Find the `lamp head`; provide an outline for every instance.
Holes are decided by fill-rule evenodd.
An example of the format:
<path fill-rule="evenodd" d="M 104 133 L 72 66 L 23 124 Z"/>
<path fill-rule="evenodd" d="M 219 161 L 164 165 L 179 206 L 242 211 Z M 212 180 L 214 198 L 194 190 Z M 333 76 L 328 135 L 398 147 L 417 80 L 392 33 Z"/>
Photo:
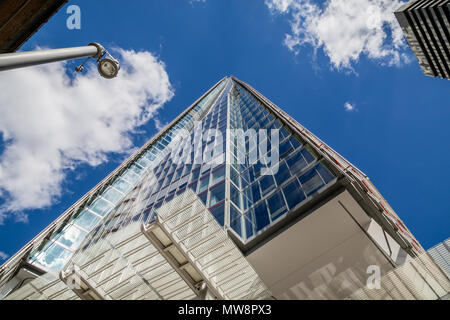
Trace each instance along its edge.
<path fill-rule="evenodd" d="M 98 70 L 101 76 L 105 78 L 110 79 L 114 78 L 117 76 L 120 69 L 120 65 L 118 61 L 114 59 L 106 58 L 99 60 L 98 63 Z"/>

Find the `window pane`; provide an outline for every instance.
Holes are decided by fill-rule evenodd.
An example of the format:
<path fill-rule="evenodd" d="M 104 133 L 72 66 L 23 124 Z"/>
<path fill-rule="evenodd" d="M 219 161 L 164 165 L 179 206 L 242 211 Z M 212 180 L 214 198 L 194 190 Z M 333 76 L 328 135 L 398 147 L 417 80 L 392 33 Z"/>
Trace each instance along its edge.
<path fill-rule="evenodd" d="M 264 166 L 258 162 L 259 163 L 254 164 L 250 170 L 253 170 L 253 175 L 256 179 L 257 178 L 260 176 L 262 168 L 264 167 L 266 166 Z"/>
<path fill-rule="evenodd" d="M 286 206 L 282 195 L 280 192 L 276 192 L 275 194 L 270 197 L 267 201 L 271 216 L 273 220 L 277 218 L 277 217 L 286 212 Z"/>
<path fill-rule="evenodd" d="M 123 178 L 132 184 L 134 184 L 139 178 L 139 176 L 132 171 L 131 170 L 127 170 L 122 176 Z"/>
<path fill-rule="evenodd" d="M 211 167 L 211 164 L 209 163 L 204 163 L 201 170 L 202 175 L 209 171 Z"/>
<path fill-rule="evenodd" d="M 180 195 L 186 191 L 186 188 L 184 187 L 182 188 L 181 188 L 177 191 L 176 195 Z"/>
<path fill-rule="evenodd" d="M 292 152 L 292 148 L 290 144 L 289 139 L 287 139 L 287 140 L 280 144 L 279 151 L 280 158 L 281 157 L 285 157 L 291 150 Z"/>
<path fill-rule="evenodd" d="M 154 155 L 149 151 L 147 151 L 144 155 L 147 159 L 151 161 L 155 160 L 155 155 Z"/>
<path fill-rule="evenodd" d="M 239 216 L 240 218 L 241 213 L 232 205 L 230 205 L 230 221 L 232 221 L 238 218 Z"/>
<path fill-rule="evenodd" d="M 230 209 L 230 218 L 231 222 L 230 225 L 235 232 L 242 237 L 242 216 L 231 204 Z"/>
<path fill-rule="evenodd" d="M 240 192 L 236 188 L 234 185 L 230 184 L 230 196 L 231 200 L 238 208 L 242 209 L 242 203 L 240 195 Z"/>
<path fill-rule="evenodd" d="M 73 253 L 50 241 L 44 246 L 44 248 L 31 258 L 32 261 L 36 261 L 43 266 L 53 270 L 61 270 L 64 265 L 72 254 Z"/>
<path fill-rule="evenodd" d="M 224 166 L 213 172 L 212 183 L 213 185 L 225 179 L 225 166 Z"/>
<path fill-rule="evenodd" d="M 252 237 L 253 236 L 255 227 L 250 218 L 249 214 L 247 214 L 244 218 L 245 227 L 246 231 L 246 239 L 248 239 Z"/>
<path fill-rule="evenodd" d="M 166 196 L 168 191 L 168 187 L 164 188 L 160 191 L 160 192 L 157 198 L 157 200 L 161 200 L 162 199 Z"/>
<path fill-rule="evenodd" d="M 301 152 L 303 156 L 306 160 L 308 164 L 313 162 L 317 159 L 305 148 L 304 147 L 301 151 Z"/>
<path fill-rule="evenodd" d="M 91 230 L 100 220 L 100 218 L 91 213 L 85 209 L 85 210 L 82 211 L 78 217 L 74 219 L 74 223 L 79 226 L 87 230 Z"/>
<path fill-rule="evenodd" d="M 247 189 L 246 191 L 242 192 L 242 209 L 240 210 L 244 211 L 248 210 L 247 209 L 253 205 L 253 201 L 252 201 L 247 197 L 248 191 Z"/>
<path fill-rule="evenodd" d="M 241 189 L 245 189 L 248 185 L 249 184 L 246 178 L 241 174 Z"/>
<path fill-rule="evenodd" d="M 205 206 L 206 206 L 207 199 L 208 193 L 209 192 L 205 192 L 199 195 L 198 196 Z"/>
<path fill-rule="evenodd" d="M 175 191 L 178 187 L 179 182 L 174 182 L 176 183 L 173 183 L 170 185 L 168 193 L 169 195 L 175 193 Z"/>
<path fill-rule="evenodd" d="M 230 177 L 231 179 L 237 187 L 240 187 L 239 179 L 239 175 L 236 170 L 233 169 L 233 167 L 230 167 Z"/>
<path fill-rule="evenodd" d="M 189 176 L 185 176 L 181 178 L 179 184 L 180 189 L 183 185 L 186 185 L 189 179 Z"/>
<path fill-rule="evenodd" d="M 188 188 L 192 189 L 194 193 L 196 193 L 197 183 L 198 185 L 198 180 L 188 185 Z"/>
<path fill-rule="evenodd" d="M 293 155 L 288 159 L 286 161 L 290 168 L 292 173 L 294 174 L 298 173 L 302 170 L 307 166 L 307 162 L 305 160 L 302 155 L 302 152 L 300 151 Z"/>
<path fill-rule="evenodd" d="M 316 169 L 314 168 L 301 176 L 299 179 L 303 189 L 307 196 L 311 195 L 312 194 L 324 185 L 323 181 L 319 175 Z"/>
<path fill-rule="evenodd" d="M 294 148 L 297 149 L 303 145 L 299 142 L 299 140 L 292 136 L 289 139 Z"/>
<path fill-rule="evenodd" d="M 113 184 L 114 187 L 120 191 L 124 193 L 126 193 L 131 190 L 132 186 L 128 183 L 125 181 L 121 179 L 117 179 Z"/>
<path fill-rule="evenodd" d="M 151 164 L 152 163 L 145 158 L 146 157 L 143 157 L 139 158 L 136 162 L 140 165 L 145 168 L 148 168 Z"/>
<path fill-rule="evenodd" d="M 191 172 L 192 166 L 193 165 L 188 163 L 184 168 L 183 176 L 184 175 L 185 175 Z"/>
<path fill-rule="evenodd" d="M 163 201 L 160 201 L 162 202 L 157 202 L 159 203 L 155 204 L 153 209 L 156 214 L 158 213 L 157 210 L 160 209 L 163 203 Z"/>
<path fill-rule="evenodd" d="M 317 168 L 321 176 L 325 182 L 326 183 L 328 183 L 334 179 L 335 177 L 330 171 L 329 169 L 322 164 L 319 164 Z"/>
<path fill-rule="evenodd" d="M 103 198 L 113 203 L 117 203 L 122 199 L 123 195 L 124 194 L 122 194 L 116 190 L 111 188 L 108 188 L 102 195 Z"/>
<path fill-rule="evenodd" d="M 165 187 L 169 185 L 172 180 L 173 174 L 169 174 L 164 181 L 164 183 L 162 187 Z"/>
<path fill-rule="evenodd" d="M 277 129 L 281 127 L 281 125 L 279 121 L 277 120 L 276 119 L 272 125 L 271 129 Z"/>
<path fill-rule="evenodd" d="M 254 173 L 253 168 L 250 166 L 246 171 L 244 174 L 247 178 L 248 176 L 248 181 L 252 182 L 256 180 Z"/>
<path fill-rule="evenodd" d="M 253 202 L 256 202 L 260 200 L 261 198 L 259 187 L 259 185 L 260 184 L 256 183 L 252 185 L 251 188 L 253 198 Z"/>
<path fill-rule="evenodd" d="M 291 175 L 287 166 L 284 162 L 280 162 L 277 173 L 275 176 L 276 181 L 278 186 L 279 186 L 288 180 L 291 176 Z"/>
<path fill-rule="evenodd" d="M 281 128 L 280 129 L 280 140 L 289 136 L 289 132 L 283 127 Z"/>
<path fill-rule="evenodd" d="M 73 225 L 69 225 L 64 228 L 61 232 L 54 237 L 54 240 L 58 241 L 62 244 L 73 250 L 75 250 L 81 242 L 82 242 L 86 235 L 86 232 L 82 231 L 74 226 Z"/>
<path fill-rule="evenodd" d="M 133 166 L 130 166 L 130 170 L 131 170 L 136 173 L 136 174 L 140 176 L 144 169 L 141 168 L 135 165 L 131 165 Z"/>
<path fill-rule="evenodd" d="M 275 183 L 272 175 L 266 175 L 262 177 L 259 182 L 260 182 L 261 189 L 262 193 L 263 196 L 267 195 L 269 192 L 275 188 Z"/>
<path fill-rule="evenodd" d="M 198 193 L 200 193 L 204 191 L 208 188 L 209 182 L 209 175 L 205 176 L 207 177 L 203 177 L 200 181 L 200 184 Z"/>
<path fill-rule="evenodd" d="M 219 185 L 210 190 L 210 201 L 209 206 L 212 206 L 220 202 L 225 199 L 225 183 L 223 183 Z"/>
<path fill-rule="evenodd" d="M 195 181 L 197 178 L 198 180 L 198 178 L 200 174 L 200 169 L 198 168 L 199 169 L 195 169 L 192 173 L 191 178 L 192 176 L 191 181 Z"/>
<path fill-rule="evenodd" d="M 230 224 L 232 229 L 241 237 L 242 237 L 242 218 L 240 217 L 237 219 L 233 220 Z"/>
<path fill-rule="evenodd" d="M 258 231 L 262 229 L 270 223 L 268 212 L 265 202 L 262 202 L 262 203 L 256 206 L 255 209 L 255 217 L 256 227 Z"/>
<path fill-rule="evenodd" d="M 211 213 L 219 224 L 222 226 L 224 226 L 224 203 L 221 204 L 215 207 L 209 209 Z"/>
<path fill-rule="evenodd" d="M 294 181 L 286 186 L 283 190 L 287 202 L 290 209 L 292 209 L 298 204 L 302 202 L 306 197 L 300 186 L 299 182 L 295 179 Z"/>
<path fill-rule="evenodd" d="M 105 216 L 113 207 L 111 204 L 102 199 L 97 199 L 93 204 L 89 206 L 90 209 L 96 213 L 102 216 Z"/>
<path fill-rule="evenodd" d="M 180 178 L 182 174 L 183 168 L 181 168 L 177 170 L 173 178 L 173 180 L 176 180 Z"/>

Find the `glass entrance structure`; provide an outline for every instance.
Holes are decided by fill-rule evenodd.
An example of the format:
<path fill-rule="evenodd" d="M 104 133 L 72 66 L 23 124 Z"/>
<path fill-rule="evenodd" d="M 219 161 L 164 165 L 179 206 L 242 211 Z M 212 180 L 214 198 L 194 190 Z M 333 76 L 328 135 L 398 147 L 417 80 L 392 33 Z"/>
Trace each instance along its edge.
<path fill-rule="evenodd" d="M 250 86 L 233 76 L 222 79 L 171 123 L 43 231 L 0 268 L 0 299 L 7 299 L 348 299 L 439 299 L 450 292 L 449 278 L 432 261 L 398 216 L 364 174 L 305 128 Z M 381 288 L 367 290 L 368 268 L 379 269 Z"/>

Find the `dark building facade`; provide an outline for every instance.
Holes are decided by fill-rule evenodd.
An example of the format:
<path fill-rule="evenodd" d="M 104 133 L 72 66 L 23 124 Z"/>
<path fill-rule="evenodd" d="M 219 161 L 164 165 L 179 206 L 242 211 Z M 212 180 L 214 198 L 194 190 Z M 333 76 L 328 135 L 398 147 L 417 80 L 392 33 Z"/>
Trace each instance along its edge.
<path fill-rule="evenodd" d="M 450 0 L 412 0 L 401 7 L 394 13 L 404 33 L 406 40 L 413 51 L 425 75 L 450 79 Z"/>
<path fill-rule="evenodd" d="M 17 50 L 36 32 L 64 5 L 69 1 L 67 0 L 0 0 L 0 53 L 11 53 Z"/>

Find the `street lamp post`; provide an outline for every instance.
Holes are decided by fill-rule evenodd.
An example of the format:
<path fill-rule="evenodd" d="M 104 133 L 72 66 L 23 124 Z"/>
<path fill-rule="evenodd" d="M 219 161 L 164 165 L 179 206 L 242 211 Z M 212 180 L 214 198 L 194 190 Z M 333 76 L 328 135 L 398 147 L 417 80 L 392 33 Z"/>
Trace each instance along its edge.
<path fill-rule="evenodd" d="M 104 47 L 97 43 L 92 43 L 87 46 L 69 48 L 45 50 L 26 52 L 19 52 L 3 54 L 0 54 L 0 71 L 4 71 L 14 69 L 32 66 L 49 63 L 80 58 L 87 57 L 86 61 L 75 69 L 80 73 L 83 69 L 83 64 L 90 58 L 97 59 L 99 73 L 104 77 L 110 79 L 116 77 L 120 68 L 119 62 L 112 57 L 104 48 Z M 109 56 L 109 58 L 104 58 L 105 54 Z"/>

